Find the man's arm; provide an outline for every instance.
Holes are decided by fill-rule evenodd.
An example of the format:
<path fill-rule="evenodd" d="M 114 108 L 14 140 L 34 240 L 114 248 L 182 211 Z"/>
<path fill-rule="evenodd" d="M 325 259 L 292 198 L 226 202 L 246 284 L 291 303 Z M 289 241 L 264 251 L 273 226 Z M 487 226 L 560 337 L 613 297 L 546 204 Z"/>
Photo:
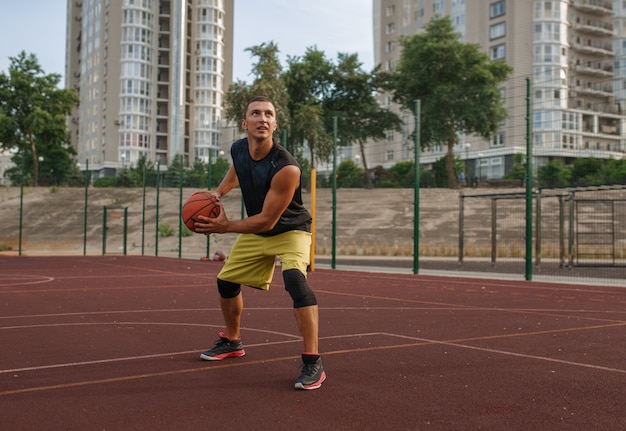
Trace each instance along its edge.
<path fill-rule="evenodd" d="M 300 170 L 295 166 L 289 165 L 280 170 L 273 178 L 268 192 L 265 198 L 263 207 L 261 213 L 239 220 L 229 221 L 223 208 L 218 217 L 211 219 L 200 216 L 204 223 L 196 223 L 195 232 L 204 234 L 233 232 L 234 233 L 256 233 L 265 232 L 271 230 L 278 221 L 280 217 L 289 205 L 298 186 L 300 181 Z"/>
<path fill-rule="evenodd" d="M 231 165 L 225 176 L 222 180 L 218 186 L 214 191 L 215 193 L 219 195 L 218 197 L 224 196 L 226 194 L 231 190 L 238 185 L 238 179 L 233 165 Z"/>

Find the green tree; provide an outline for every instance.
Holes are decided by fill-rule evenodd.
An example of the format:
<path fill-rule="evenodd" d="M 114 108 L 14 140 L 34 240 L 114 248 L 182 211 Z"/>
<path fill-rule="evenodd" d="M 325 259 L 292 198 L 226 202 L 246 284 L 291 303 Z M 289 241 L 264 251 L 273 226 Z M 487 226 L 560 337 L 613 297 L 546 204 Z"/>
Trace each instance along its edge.
<path fill-rule="evenodd" d="M 131 168 L 137 175 L 137 186 L 143 186 L 144 180 L 144 174 L 145 176 L 145 181 L 146 185 L 156 186 L 156 169 L 154 164 L 147 158 L 145 154 L 142 154 L 138 159 L 135 167 Z"/>
<path fill-rule="evenodd" d="M 226 116 L 228 120 L 237 123 L 240 131 L 243 131 L 241 123 L 246 105 L 250 99 L 256 96 L 264 96 L 269 98 L 275 103 L 278 126 L 276 133 L 280 133 L 280 129 L 288 128 L 290 120 L 288 115 L 287 106 L 288 98 L 282 76 L 282 68 L 278 55 L 280 51 L 274 42 L 269 42 L 244 49 L 251 53 L 252 57 L 258 58 L 257 62 L 253 64 L 252 74 L 254 79 L 251 85 L 239 80 L 230 86 L 226 95 Z"/>
<path fill-rule="evenodd" d="M 386 89 L 392 91 L 394 100 L 412 113 L 415 101 L 420 99 L 422 119 L 420 133 L 422 146 L 427 147 L 439 144 L 447 145 L 446 168 L 450 186 L 458 186 L 458 180 L 454 172 L 453 149 L 459 134 L 476 135 L 488 138 L 496 131 L 499 125 L 506 117 L 506 112 L 503 106 L 499 86 L 512 72 L 512 68 L 503 61 L 491 61 L 488 55 L 482 51 L 479 45 L 460 42 L 460 34 L 455 32 L 450 18 L 437 16 L 425 26 L 425 32 L 401 38 L 402 54 L 397 68 L 386 75 Z"/>
<path fill-rule="evenodd" d="M 445 156 L 433 162 L 432 172 L 433 177 L 432 178 L 432 184 L 429 186 L 441 188 L 451 187 L 449 175 L 447 173 L 447 157 Z"/>
<path fill-rule="evenodd" d="M 351 160 L 347 160 L 342 162 L 341 162 L 337 168 L 337 187 L 342 188 L 363 188 L 364 184 L 363 175 L 363 169 L 358 166 Z"/>
<path fill-rule="evenodd" d="M 314 168 L 316 160 L 324 161 L 328 159 L 332 152 L 332 134 L 325 126 L 323 104 L 329 93 L 332 84 L 331 80 L 334 66 L 325 56 L 325 53 L 314 48 L 307 48 L 304 57 L 288 57 L 288 67 L 283 76 L 288 96 L 287 108 L 292 121 L 289 130 L 289 138 L 290 150 L 295 153 L 307 144 L 309 151 L 309 157 Z"/>
<path fill-rule="evenodd" d="M 8 74 L 0 73 L 0 142 L 3 149 L 15 151 L 13 160 L 31 169 L 33 184 L 38 186 L 40 170 L 39 160 L 45 161 L 45 175 L 57 182 L 61 182 L 64 175 L 70 175 L 74 152 L 69 146 L 69 140 L 66 124 L 67 117 L 78 100 L 74 91 L 58 88 L 61 78 L 59 74 L 45 74 L 34 54 L 27 55 L 23 50 L 17 57 L 10 57 L 10 64 L 8 68 Z M 31 164 L 27 165 L 21 157 L 30 157 Z"/>
<path fill-rule="evenodd" d="M 539 168 L 537 178 L 540 187 L 562 187 L 568 185 L 571 175 L 571 171 L 559 162 L 552 161 L 547 164 Z"/>
<path fill-rule="evenodd" d="M 523 181 L 526 176 L 526 165 L 524 159 L 524 155 L 519 153 L 515 153 L 513 157 L 513 161 L 514 161 L 513 165 L 509 171 L 503 178 L 510 179 L 518 179 Z"/>
<path fill-rule="evenodd" d="M 225 158 L 219 157 L 212 163 L 211 176 L 211 188 L 216 187 L 221 181 L 225 176 L 230 166 L 229 162 Z"/>
<path fill-rule="evenodd" d="M 571 170 L 571 182 L 576 185 L 584 185 L 599 184 L 603 182 L 602 173 L 605 163 L 603 160 L 592 157 L 588 158 L 577 158 L 572 165 Z"/>
<path fill-rule="evenodd" d="M 388 170 L 392 177 L 394 182 L 398 184 L 401 188 L 413 188 L 415 183 L 414 161 L 401 161 L 391 166 Z"/>
<path fill-rule="evenodd" d="M 200 189 L 206 189 L 208 186 L 207 169 L 207 165 L 200 159 L 195 159 L 190 169 L 186 171 L 185 176 L 184 182 L 185 186 Z"/>
<path fill-rule="evenodd" d="M 335 115 L 338 119 L 338 134 L 342 146 L 348 146 L 354 143 L 359 144 L 360 158 L 363 165 L 364 179 L 367 188 L 373 188 L 373 184 L 367 168 L 365 145 L 368 139 L 380 140 L 386 138 L 386 132 L 392 130 L 400 131 L 402 122 L 398 115 L 391 111 L 380 106 L 375 97 L 376 92 L 380 87 L 382 82 L 376 70 L 370 73 L 363 71 L 357 54 L 338 54 L 338 63 L 334 71 L 332 91 L 328 99 L 323 103 L 328 125 Z"/>
<path fill-rule="evenodd" d="M 183 164 L 183 158 L 180 154 L 176 154 L 172 159 L 164 176 L 164 185 L 167 187 L 179 187 L 181 180 L 181 175 L 183 175 L 183 183 L 185 174 Z"/>
<path fill-rule="evenodd" d="M 605 182 L 609 184 L 626 184 L 626 159 L 617 160 L 612 158 L 607 161 L 606 166 L 603 172 L 605 173 Z"/>

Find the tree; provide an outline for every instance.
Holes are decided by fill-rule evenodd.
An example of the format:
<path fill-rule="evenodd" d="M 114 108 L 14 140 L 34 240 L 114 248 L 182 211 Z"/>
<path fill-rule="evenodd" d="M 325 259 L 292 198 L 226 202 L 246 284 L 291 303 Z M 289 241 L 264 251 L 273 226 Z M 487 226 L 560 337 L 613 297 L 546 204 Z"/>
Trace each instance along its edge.
<path fill-rule="evenodd" d="M 327 160 L 332 152 L 332 136 L 324 122 L 324 113 L 323 104 L 326 99 L 333 84 L 331 80 L 334 66 L 325 56 L 324 52 L 317 50 L 314 46 L 306 49 L 304 57 L 288 57 L 288 68 L 283 75 L 288 97 L 287 109 L 292 120 L 289 132 L 289 142 L 293 148 L 288 148 L 297 154 L 297 149 L 304 147 L 305 141 L 308 146 L 310 159 L 314 168 L 316 160 Z"/>
<path fill-rule="evenodd" d="M 574 162 L 571 168 L 571 182 L 576 185 L 587 185 L 595 183 L 602 183 L 601 174 L 605 164 L 601 159 L 592 157 L 588 158 L 577 158 Z"/>
<path fill-rule="evenodd" d="M 612 184 L 626 184 L 626 159 L 619 160 L 611 158 L 607 162 L 606 167 L 603 171 L 605 174 L 605 183 Z"/>
<path fill-rule="evenodd" d="M 524 155 L 519 153 L 515 153 L 513 157 L 513 165 L 509 171 L 504 178 L 507 179 L 517 179 L 524 182 L 526 175 L 526 164 L 524 160 Z"/>
<path fill-rule="evenodd" d="M 362 188 L 364 184 L 363 177 L 363 169 L 358 166 L 351 160 L 345 160 L 338 165 L 337 172 L 337 187 L 342 188 Z"/>
<path fill-rule="evenodd" d="M 538 182 L 540 187 L 552 187 L 550 188 L 568 186 L 571 175 L 571 171 L 558 162 L 552 161 L 538 169 Z"/>
<path fill-rule="evenodd" d="M 392 166 L 388 170 L 392 177 L 395 183 L 404 188 L 413 188 L 415 183 L 414 161 L 402 161 L 397 163 Z"/>
<path fill-rule="evenodd" d="M 67 117 L 78 100 L 75 91 L 57 88 L 62 77 L 57 74 L 45 74 L 34 54 L 27 55 L 23 50 L 17 57 L 10 57 L 10 64 L 8 68 L 8 74 L 0 73 L 0 142 L 3 149 L 12 150 L 16 153 L 14 161 L 26 162 L 20 158 L 28 155 L 32 163 L 32 176 L 34 185 L 39 185 L 39 166 L 40 156 L 46 165 L 45 175 L 61 182 L 60 174 L 70 175 L 74 152 L 69 146 L 69 140 L 66 124 Z"/>
<path fill-rule="evenodd" d="M 167 187 L 180 187 L 182 179 L 183 183 L 185 174 L 184 170 L 183 159 L 182 155 L 176 154 L 172 159 L 164 176 L 164 185 Z M 183 178 L 181 179 L 182 174 Z"/>
<path fill-rule="evenodd" d="M 219 157 L 212 163 L 211 176 L 211 188 L 218 186 L 221 181 L 225 176 L 230 166 L 229 162 L 225 158 Z"/>
<path fill-rule="evenodd" d="M 207 169 L 207 165 L 200 159 L 195 159 L 190 169 L 186 171 L 185 175 L 184 184 L 186 187 L 190 187 L 203 189 L 208 187 Z"/>
<path fill-rule="evenodd" d="M 244 49 L 254 57 L 258 57 L 258 61 L 253 66 L 252 73 L 254 77 L 253 83 L 249 85 L 240 80 L 230 85 L 226 95 L 226 116 L 228 120 L 239 124 L 239 130 L 243 131 L 241 124 L 245 108 L 249 100 L 256 96 L 265 96 L 273 101 L 277 110 L 276 115 L 279 128 L 288 128 L 290 120 L 287 111 L 287 104 L 288 98 L 282 77 L 282 67 L 278 58 L 279 50 L 277 45 L 273 41 Z"/>
<path fill-rule="evenodd" d="M 480 50 L 479 45 L 460 42 L 460 34 L 455 32 L 450 18 L 437 16 L 425 26 L 425 32 L 401 38 L 402 52 L 397 68 L 393 71 L 385 74 L 385 88 L 393 93 L 393 100 L 412 113 L 416 99 L 421 101 L 421 113 L 425 121 L 421 121 L 420 134 L 423 148 L 440 144 L 447 145 L 446 168 L 450 186 L 458 186 L 458 180 L 455 175 L 453 163 L 453 148 L 459 134 L 478 135 L 488 139 L 497 129 L 507 115 L 502 103 L 499 84 L 505 80 L 512 71 L 511 67 L 502 61 L 490 61 L 489 56 Z"/>
<path fill-rule="evenodd" d="M 370 139 L 378 140 L 386 138 L 386 132 L 392 130 L 400 131 L 402 122 L 399 116 L 393 112 L 380 106 L 375 97 L 376 91 L 383 85 L 376 69 L 370 73 L 363 71 L 357 54 L 344 54 L 340 53 L 333 77 L 333 89 L 328 99 L 323 103 L 328 125 L 332 116 L 338 117 L 338 134 L 342 146 L 348 146 L 356 142 L 359 146 L 360 156 L 363 166 L 365 185 L 370 189 L 374 187 L 368 170 L 365 149 L 365 143 Z"/>

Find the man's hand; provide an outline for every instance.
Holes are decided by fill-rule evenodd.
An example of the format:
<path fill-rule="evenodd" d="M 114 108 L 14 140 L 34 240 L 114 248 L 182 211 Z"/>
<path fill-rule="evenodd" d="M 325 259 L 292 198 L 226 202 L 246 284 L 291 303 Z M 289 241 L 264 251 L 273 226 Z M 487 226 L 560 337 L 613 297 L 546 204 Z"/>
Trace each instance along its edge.
<path fill-rule="evenodd" d="M 205 194 L 209 194 L 216 197 L 218 200 L 220 199 L 222 195 L 218 192 L 214 190 L 199 190 L 193 193 L 193 195 L 195 195 L 201 193 Z"/>
<path fill-rule="evenodd" d="M 207 235 L 214 233 L 224 233 L 228 232 L 229 221 L 225 212 L 225 210 L 221 202 L 219 204 L 220 210 L 220 214 L 215 218 L 210 218 L 200 215 L 196 217 L 201 221 L 194 223 L 194 232 Z M 216 196 L 220 196 L 217 193 Z"/>

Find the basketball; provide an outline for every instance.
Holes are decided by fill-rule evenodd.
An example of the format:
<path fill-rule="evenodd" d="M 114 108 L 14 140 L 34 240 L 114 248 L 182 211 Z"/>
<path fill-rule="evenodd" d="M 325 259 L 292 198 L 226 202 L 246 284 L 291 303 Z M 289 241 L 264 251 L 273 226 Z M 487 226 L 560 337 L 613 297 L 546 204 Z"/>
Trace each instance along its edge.
<path fill-rule="evenodd" d="M 182 221 L 190 230 L 194 231 L 194 222 L 202 222 L 197 217 L 201 215 L 211 218 L 216 218 L 220 213 L 220 209 L 217 198 L 207 192 L 198 192 L 190 196 L 185 202 L 182 208 Z"/>

